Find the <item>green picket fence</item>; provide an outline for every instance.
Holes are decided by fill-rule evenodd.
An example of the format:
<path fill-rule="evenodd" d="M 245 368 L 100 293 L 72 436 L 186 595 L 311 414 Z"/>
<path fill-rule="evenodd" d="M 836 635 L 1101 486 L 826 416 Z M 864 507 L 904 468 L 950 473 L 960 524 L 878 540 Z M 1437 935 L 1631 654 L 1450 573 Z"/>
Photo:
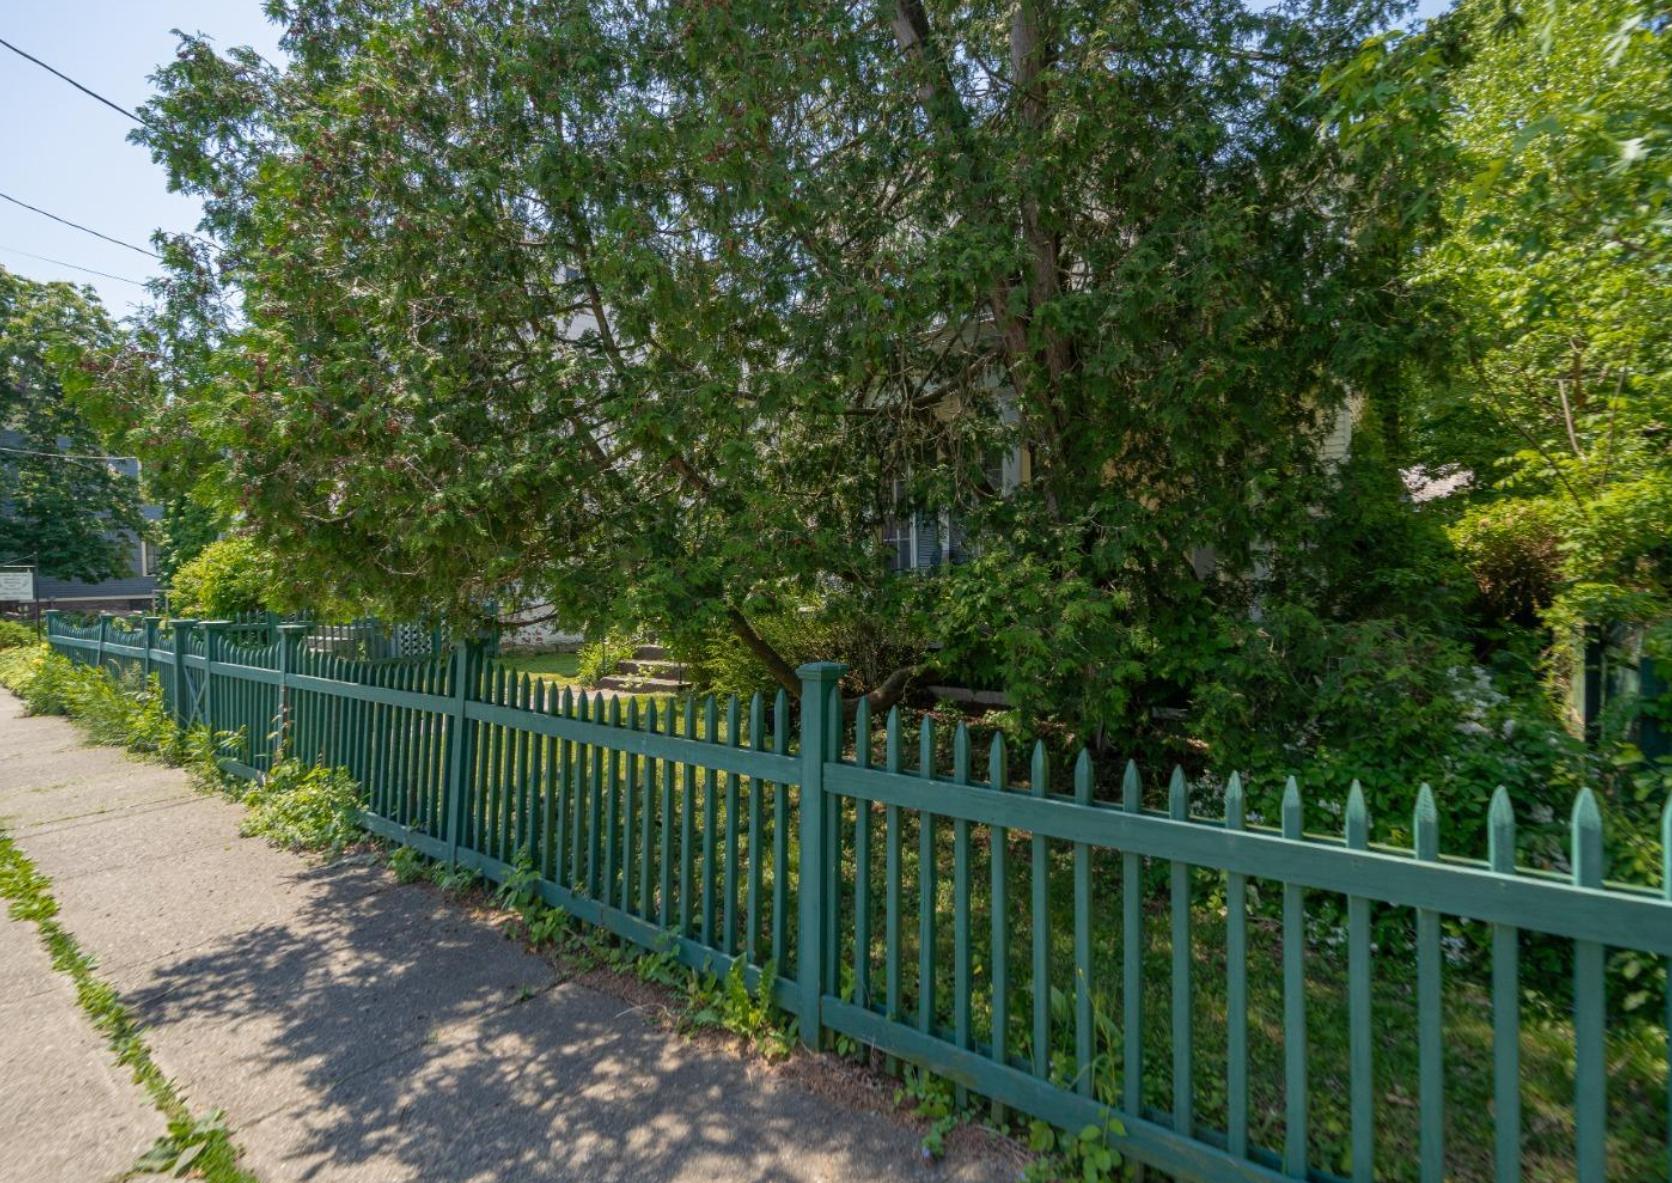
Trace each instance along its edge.
<path fill-rule="evenodd" d="M 842 666 L 806 665 L 797 719 L 786 700 L 649 702 L 575 693 L 514 676 L 474 647 L 405 660 L 350 660 L 308 640 L 308 624 L 281 625 L 271 643 L 240 644 L 225 622 L 78 626 L 48 614 L 49 642 L 72 658 L 158 677 L 177 720 L 242 733 L 231 770 L 255 777 L 281 753 L 348 769 L 364 788 L 367 829 L 497 880 L 528 867 L 545 902 L 698 969 L 724 975 L 740 957 L 752 986 L 770 969 L 772 994 L 815 1047 L 839 1036 L 948 1078 L 962 1093 L 1075 1132 L 1095 1125 L 1130 1162 L 1190 1180 L 1448 1178 L 1459 1149 L 1486 1155 L 1495 1180 L 1522 1179 L 1527 1130 L 1550 1115 L 1522 1113 L 1525 1008 L 1518 955 L 1527 942 L 1560 943 L 1572 952 L 1570 1178 L 1633 1178 L 1654 1150 L 1610 1143 L 1606 951 L 1633 950 L 1672 965 L 1672 872 L 1658 889 L 1603 882 L 1601 816 L 1588 790 L 1574 807 L 1570 876 L 1517 868 L 1512 805 L 1501 790 L 1491 806 L 1491 857 L 1482 863 L 1440 855 L 1441 815 L 1424 787 L 1412 821 L 1412 850 L 1373 845 L 1364 800 L 1354 789 L 1337 839 L 1303 833 L 1300 791 L 1289 783 L 1277 827 L 1257 825 L 1233 776 L 1219 818 L 1193 816 L 1183 774 L 1173 773 L 1165 810 L 1146 809 L 1138 769 L 1126 766 L 1116 801 L 1101 800 L 1088 754 L 1058 778 L 1038 744 L 1018 763 L 996 737 L 980 770 L 965 727 L 937 737 L 934 718 L 873 720 L 862 700 L 850 721 L 835 690 Z M 1475 922 L 1489 947 L 1491 1148 L 1447 1145 L 1448 1001 L 1450 919 Z M 1393 1121 L 1377 1062 L 1388 997 L 1378 991 L 1377 926 L 1394 913 L 1411 917 L 1409 1007 L 1416 1049 L 1412 1141 L 1391 1147 L 1378 1128 Z M 1346 1024 L 1345 1097 L 1320 1092 L 1311 1078 L 1320 1009 L 1319 979 L 1344 957 L 1343 1007 L 1330 1022 Z M 1282 1097 L 1276 1117 L 1253 1112 L 1256 1038 L 1281 1049 L 1270 1074 Z M 1313 1122 L 1339 1113 L 1351 1145 L 1344 1164 L 1317 1161 Z M 1321 901 L 1340 901 L 1342 953 L 1310 934 Z M 1653 1138 L 1664 1147 L 1672 1110 L 1662 1082 Z M 1211 1047 L 1198 1029 L 1206 995 L 1217 1000 Z M 1280 1014 L 1259 1016 L 1251 998 L 1277 992 Z"/>

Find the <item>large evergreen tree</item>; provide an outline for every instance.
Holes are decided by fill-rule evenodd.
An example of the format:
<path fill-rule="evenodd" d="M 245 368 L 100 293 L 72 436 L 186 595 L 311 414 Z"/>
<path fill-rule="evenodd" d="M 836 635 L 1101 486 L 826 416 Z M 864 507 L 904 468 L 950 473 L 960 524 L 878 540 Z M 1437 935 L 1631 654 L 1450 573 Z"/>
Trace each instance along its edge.
<path fill-rule="evenodd" d="M 941 589 L 980 614 L 935 613 L 949 660 L 988 651 L 1015 693 L 1107 722 L 1141 709 L 1132 687 L 1194 673 L 1167 663 L 1228 622 L 1245 621 L 1253 596 L 1302 595 L 1296 578 L 1323 487 L 1315 444 L 1348 389 L 1375 390 L 1410 344 L 1408 298 L 1396 279 L 1410 190 L 1398 157 L 1364 138 L 1343 152 L 1319 78 L 1398 6 L 1371 0 L 1318 0 L 1252 11 L 1235 0 L 1021 0 L 1017 3 L 821 5 L 755 0 L 703 6 L 477 0 L 434 7 L 368 0 L 274 2 L 290 58 L 283 67 L 187 38 L 138 131 L 180 188 L 202 196 L 219 254 L 177 246 L 193 334 L 209 323 L 224 344 L 213 374 L 182 392 L 152 383 L 161 446 L 225 458 L 218 491 L 286 560 L 398 609 L 538 594 L 594 625 L 624 615 L 668 633 L 731 628 L 787 683 L 789 669 L 750 621 L 813 586 L 876 587 L 884 572 L 875 528 L 901 485 L 910 500 L 958 509 L 982 558 Z M 1029 482 L 1003 499 L 986 476 L 998 450 L 1024 453 Z M 215 300 L 242 299 L 243 320 L 217 319 Z"/>

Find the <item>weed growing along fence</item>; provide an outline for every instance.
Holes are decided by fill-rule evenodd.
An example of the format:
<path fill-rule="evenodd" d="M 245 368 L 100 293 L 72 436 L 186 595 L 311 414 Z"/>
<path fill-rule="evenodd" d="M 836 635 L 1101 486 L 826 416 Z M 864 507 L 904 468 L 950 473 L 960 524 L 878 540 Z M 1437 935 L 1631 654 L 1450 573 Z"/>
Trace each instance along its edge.
<path fill-rule="evenodd" d="M 49 643 L 74 659 L 159 677 L 177 722 L 241 734 L 230 769 L 254 777 L 284 753 L 348 770 L 364 788 L 367 829 L 501 882 L 533 870 L 542 899 L 626 939 L 724 977 L 741 957 L 751 984 L 770 965 L 772 997 L 797 1018 L 804 1041 L 852 1040 L 949 1078 L 959 1089 L 1065 1130 L 1103 1130 L 1121 1155 L 1185 1180 L 1496 1177 L 1645 1178 L 1667 1172 L 1666 1059 L 1634 1077 L 1610 1064 L 1604 959 L 1611 948 L 1672 960 L 1672 892 L 1603 882 L 1600 810 L 1587 791 L 1573 809 L 1571 874 L 1565 878 L 1516 867 L 1512 804 L 1501 793 L 1492 806 L 1492 856 L 1483 864 L 1441 856 L 1441 812 L 1425 789 L 1416 811 L 1412 851 L 1375 846 L 1361 796 L 1349 801 L 1341 839 L 1302 834 L 1300 791 L 1290 784 L 1277 829 L 1249 817 L 1233 777 L 1222 818 L 1193 817 L 1183 775 L 1173 774 L 1164 811 L 1145 809 L 1138 770 L 1127 767 L 1117 802 L 1096 800 L 1091 759 L 1082 752 L 1061 792 L 1041 746 L 1022 770 L 997 738 L 977 779 L 967 730 L 939 740 L 933 720 L 844 718 L 834 664 L 806 665 L 799 720 L 786 701 L 649 703 L 555 692 L 463 647 L 437 657 L 353 661 L 309 640 L 307 624 L 280 626 L 276 641 L 243 645 L 222 622 L 76 626 L 49 614 Z M 1522 1057 L 1540 1046 L 1519 984 L 1521 950 L 1571 944 L 1572 1000 L 1563 1116 L 1521 1106 L 1534 1075 Z M 1489 1069 L 1465 1062 L 1451 946 L 1475 932 L 1490 946 L 1491 984 L 1482 998 Z M 1409 1027 L 1415 1051 L 1410 1087 L 1388 1081 L 1388 1027 Z M 1395 913 L 1410 920 L 1410 957 L 1378 957 L 1374 937 Z M 1553 1127 L 1573 1133 L 1558 1167 L 1528 1150 Z M 1462 1079 L 1483 1076 L 1488 1090 L 1465 1114 L 1446 1111 Z M 1447 1134 L 1490 1108 L 1489 1146 Z M 1340 932 L 1316 933 L 1324 901 L 1343 904 Z M 1345 1066 L 1319 1071 L 1321 1051 L 1344 1042 Z M 1345 1130 L 1345 1152 L 1328 1150 L 1333 1125 Z M 1276 994 L 1280 1009 L 1265 1023 L 1259 1002 Z M 1445 917 L 1485 926 L 1447 934 Z"/>

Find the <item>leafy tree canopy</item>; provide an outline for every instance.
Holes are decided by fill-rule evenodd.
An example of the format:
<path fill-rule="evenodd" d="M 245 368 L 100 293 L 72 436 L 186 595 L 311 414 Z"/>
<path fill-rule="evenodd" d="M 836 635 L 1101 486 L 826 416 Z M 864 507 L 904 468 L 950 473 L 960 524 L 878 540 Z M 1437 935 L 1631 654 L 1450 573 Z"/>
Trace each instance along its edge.
<path fill-rule="evenodd" d="M 216 251 L 177 242 L 178 279 L 156 333 L 114 367 L 154 408 L 138 429 L 244 517 L 285 563 L 400 610 L 545 596 L 574 621 L 628 617 L 669 634 L 730 627 L 787 680 L 787 666 L 748 621 L 832 580 L 862 590 L 883 581 L 878 525 L 894 499 L 956 509 L 984 557 L 936 594 L 983 593 L 987 611 L 942 651 L 945 661 L 989 652 L 1030 706 L 1076 687 L 1071 714 L 1110 724 L 1145 708 L 1133 688 L 1191 672 L 1166 666 L 1175 647 L 1245 617 L 1255 591 L 1298 596 L 1323 475 L 1315 445 L 1349 387 L 1374 396 L 1420 346 L 1428 325 L 1397 273 L 1409 232 L 1424 215 L 1406 124 L 1342 143 L 1336 105 L 1373 106 L 1381 92 L 1350 77 L 1325 97 L 1319 78 L 1399 9 L 1378 0 L 1315 0 L 1252 11 L 1234 0 L 817 5 L 760 0 L 705 6 L 479 0 L 433 7 L 376 0 L 296 0 L 269 5 L 285 29 L 286 65 L 185 38 L 137 132 L 182 189 L 203 196 Z M 1006 448 L 1022 448 L 1030 480 L 1004 499 L 986 474 Z"/>
<path fill-rule="evenodd" d="M 65 283 L 39 284 L 0 268 L 0 562 L 32 564 L 45 576 L 95 581 L 130 573 L 132 542 L 145 528 L 138 506 L 138 482 L 101 459 L 105 448 L 88 421 L 65 395 L 62 378 L 82 353 L 112 348 L 114 328 L 94 295 Z"/>

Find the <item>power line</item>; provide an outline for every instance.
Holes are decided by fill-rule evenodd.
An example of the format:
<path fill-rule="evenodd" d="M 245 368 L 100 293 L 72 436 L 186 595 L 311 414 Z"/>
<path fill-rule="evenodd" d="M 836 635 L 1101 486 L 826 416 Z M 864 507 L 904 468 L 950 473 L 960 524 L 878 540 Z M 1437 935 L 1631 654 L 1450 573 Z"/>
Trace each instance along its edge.
<path fill-rule="evenodd" d="M 106 241 L 126 248 L 154 259 L 161 259 L 161 256 L 149 250 L 110 236 L 44 210 L 0 191 L 0 198 L 65 225 L 72 227 Z"/>
<path fill-rule="evenodd" d="M 138 124 L 149 126 L 148 122 L 136 114 L 98 93 L 58 70 L 7 41 L 0 39 L 0 45 L 8 49 L 71 85 L 82 92 Z"/>
<path fill-rule="evenodd" d="M 40 255 L 0 243 L 0 250 L 6 251 L 41 261 L 83 272 L 104 278 L 130 284 L 141 287 L 145 286 L 144 281 L 139 281 L 71 263 L 62 260 Z"/>
<path fill-rule="evenodd" d="M 0 446 L 0 452 L 21 455 L 82 461 L 93 461 L 109 463 L 137 460 L 137 457 L 131 456 L 98 455 L 90 454 L 74 454 L 57 451 L 46 451 Z"/>

